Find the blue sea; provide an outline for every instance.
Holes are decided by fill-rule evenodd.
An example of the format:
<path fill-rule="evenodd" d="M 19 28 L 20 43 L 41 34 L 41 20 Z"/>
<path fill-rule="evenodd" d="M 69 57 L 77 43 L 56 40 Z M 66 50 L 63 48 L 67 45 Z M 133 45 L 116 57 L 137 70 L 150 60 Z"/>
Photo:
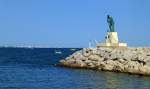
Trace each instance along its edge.
<path fill-rule="evenodd" d="M 77 69 L 67 68 L 55 66 L 55 64 L 57 64 L 60 59 L 63 59 L 68 56 L 75 52 L 75 51 L 71 50 L 68 48 L 0 48 L 0 89 L 150 89 L 150 77 L 139 76 L 137 75 L 132 75 L 121 73 L 117 73 L 100 71 L 83 69 Z M 56 53 L 58 51 L 63 53 Z M 75 50 L 79 50 L 81 49 L 77 49 Z"/>

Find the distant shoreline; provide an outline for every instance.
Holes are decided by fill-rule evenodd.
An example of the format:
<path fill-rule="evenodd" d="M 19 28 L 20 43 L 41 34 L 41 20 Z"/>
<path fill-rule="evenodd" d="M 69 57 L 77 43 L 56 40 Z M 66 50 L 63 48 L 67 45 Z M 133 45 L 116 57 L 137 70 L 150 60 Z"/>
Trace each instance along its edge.
<path fill-rule="evenodd" d="M 10 46 L 6 47 L 4 46 L 0 46 L 0 48 L 30 48 L 28 49 L 33 48 L 50 48 L 59 49 L 63 48 L 66 49 L 64 48 L 69 49 L 73 48 L 76 49 L 83 49 L 81 48 L 69 47 L 20 47 Z"/>

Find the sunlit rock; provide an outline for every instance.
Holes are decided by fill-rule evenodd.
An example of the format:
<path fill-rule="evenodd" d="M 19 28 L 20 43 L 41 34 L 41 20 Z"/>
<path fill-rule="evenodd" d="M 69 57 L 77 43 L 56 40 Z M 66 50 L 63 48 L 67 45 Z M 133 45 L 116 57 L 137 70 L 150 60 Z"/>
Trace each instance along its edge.
<path fill-rule="evenodd" d="M 81 68 L 90 68 L 94 69 L 110 71 L 119 72 L 124 72 L 134 74 L 146 75 L 150 75 L 150 48 L 128 48 L 124 49 L 112 48 L 114 49 L 108 48 L 102 48 L 96 49 L 86 48 L 84 49 L 76 52 L 68 57 L 64 60 L 60 60 L 59 65 L 68 67 Z"/>

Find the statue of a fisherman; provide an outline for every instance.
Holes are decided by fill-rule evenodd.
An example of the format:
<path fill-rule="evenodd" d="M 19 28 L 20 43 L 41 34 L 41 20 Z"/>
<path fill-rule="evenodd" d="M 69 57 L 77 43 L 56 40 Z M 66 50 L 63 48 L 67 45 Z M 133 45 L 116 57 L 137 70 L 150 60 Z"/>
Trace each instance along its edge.
<path fill-rule="evenodd" d="M 107 22 L 109 26 L 109 32 L 115 32 L 114 25 L 114 21 L 112 17 L 108 15 L 107 16 Z"/>

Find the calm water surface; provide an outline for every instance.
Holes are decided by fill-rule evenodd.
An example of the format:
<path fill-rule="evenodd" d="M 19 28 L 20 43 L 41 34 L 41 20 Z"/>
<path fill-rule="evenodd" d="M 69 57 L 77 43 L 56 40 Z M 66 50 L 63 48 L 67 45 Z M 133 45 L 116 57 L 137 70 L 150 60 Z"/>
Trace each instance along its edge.
<path fill-rule="evenodd" d="M 120 73 L 104 72 L 92 70 L 79 69 L 63 68 L 54 66 L 59 60 L 60 59 L 64 58 L 73 53 L 74 52 L 69 49 L 57 49 L 39 48 L 41 49 L 36 48 L 32 49 L 16 48 L 0 48 L 0 89 L 150 89 L 150 77 L 146 77 L 134 75 L 131 75 Z M 55 54 L 55 51 L 62 51 L 62 54 Z"/>

